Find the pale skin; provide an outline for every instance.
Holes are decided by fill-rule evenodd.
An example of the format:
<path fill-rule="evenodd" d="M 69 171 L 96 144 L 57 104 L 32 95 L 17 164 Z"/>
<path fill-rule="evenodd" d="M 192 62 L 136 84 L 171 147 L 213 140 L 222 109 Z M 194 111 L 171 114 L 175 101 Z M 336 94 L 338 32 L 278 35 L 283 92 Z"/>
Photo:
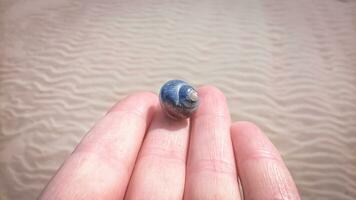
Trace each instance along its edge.
<path fill-rule="evenodd" d="M 296 186 L 278 151 L 263 132 L 255 125 L 250 122 L 231 122 L 225 98 L 222 92 L 213 86 L 204 86 L 198 89 L 200 101 L 200 106 L 190 119 L 179 121 L 170 120 L 161 111 L 157 97 L 154 93 L 142 92 L 131 95 L 114 105 L 108 113 L 92 128 L 57 172 L 42 193 L 40 199 L 59 199 L 63 200 L 80 199 L 100 199 L 107 200 L 116 199 L 173 200 L 177 199 L 194 200 L 232 200 L 236 199 L 257 200 L 300 200 Z"/>

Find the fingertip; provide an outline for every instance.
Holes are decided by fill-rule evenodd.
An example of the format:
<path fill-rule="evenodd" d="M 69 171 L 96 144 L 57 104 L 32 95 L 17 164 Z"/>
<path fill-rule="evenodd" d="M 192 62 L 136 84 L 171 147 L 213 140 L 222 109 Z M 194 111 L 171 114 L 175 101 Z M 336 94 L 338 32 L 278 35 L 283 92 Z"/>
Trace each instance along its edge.
<path fill-rule="evenodd" d="M 235 128 L 240 129 L 259 129 L 259 128 L 255 123 L 248 121 L 240 121 L 232 123 L 232 128 L 237 129 Z"/>
<path fill-rule="evenodd" d="M 142 91 L 144 92 L 136 92 L 132 94 L 129 95 L 123 99 L 123 103 L 129 102 L 133 102 L 137 104 L 154 104 L 158 102 L 158 98 L 156 94 L 152 92 Z"/>
<path fill-rule="evenodd" d="M 233 138 L 238 137 L 239 134 L 257 134 L 262 131 L 261 130 L 255 123 L 248 121 L 240 121 L 232 123 L 231 128 L 231 133 Z"/>
<path fill-rule="evenodd" d="M 141 115 L 147 111 L 147 107 L 150 110 L 148 111 L 156 109 L 155 108 L 158 104 L 158 99 L 157 95 L 151 92 L 137 92 L 127 96 L 115 104 L 108 112 L 109 113 L 119 111 L 129 111 Z"/>
<path fill-rule="evenodd" d="M 158 96 L 154 93 L 149 91 L 137 91 L 139 92 L 135 92 L 130 95 L 127 96 L 130 97 L 145 97 L 151 99 L 156 99 L 157 97 Z"/>
<path fill-rule="evenodd" d="M 216 87 L 208 85 L 207 85 L 199 88 L 198 87 L 198 91 L 200 102 L 200 104 L 198 109 L 195 114 L 195 116 L 208 115 L 217 115 L 228 116 L 229 118 L 229 114 L 225 96 L 221 90 Z"/>
<path fill-rule="evenodd" d="M 226 100 L 224 95 L 222 91 L 218 88 L 214 86 L 210 85 L 206 85 L 199 87 L 198 90 L 200 96 L 207 96 L 205 95 L 213 96 L 217 98 L 219 98 L 225 101 Z"/>
<path fill-rule="evenodd" d="M 251 159 L 258 159 L 269 158 L 274 159 L 281 160 L 280 156 L 278 151 L 269 139 L 256 124 L 248 121 L 241 121 L 235 122 L 231 125 L 231 136 L 235 153 L 238 154 L 238 162 L 242 163 Z"/>

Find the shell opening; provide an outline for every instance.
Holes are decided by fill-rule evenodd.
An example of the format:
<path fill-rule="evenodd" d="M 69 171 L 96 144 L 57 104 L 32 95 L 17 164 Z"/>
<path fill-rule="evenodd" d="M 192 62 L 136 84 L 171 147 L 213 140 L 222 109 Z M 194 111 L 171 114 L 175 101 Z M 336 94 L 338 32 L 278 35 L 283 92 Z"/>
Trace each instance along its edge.
<path fill-rule="evenodd" d="M 190 100 L 194 102 L 198 101 L 198 94 L 193 88 L 191 91 L 190 89 L 188 96 Z"/>

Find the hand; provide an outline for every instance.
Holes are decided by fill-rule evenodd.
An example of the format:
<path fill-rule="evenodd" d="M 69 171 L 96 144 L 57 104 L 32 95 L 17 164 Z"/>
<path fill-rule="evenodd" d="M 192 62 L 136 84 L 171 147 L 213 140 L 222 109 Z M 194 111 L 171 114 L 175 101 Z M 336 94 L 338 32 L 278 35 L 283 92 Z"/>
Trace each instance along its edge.
<path fill-rule="evenodd" d="M 65 200 L 76 199 L 150 199 L 156 200 L 193 199 L 207 200 L 212 199 L 225 200 L 242 199 L 264 200 L 286 199 L 291 200 L 300 199 L 293 180 L 277 150 L 265 135 L 253 123 L 245 122 L 230 123 L 230 117 L 225 98 L 219 90 L 213 87 L 206 86 L 199 89 L 200 105 L 190 120 L 174 121 L 166 117 L 160 109 L 157 96 L 151 93 L 137 93 L 126 98 L 114 106 L 94 127 L 84 138 L 47 186 L 41 195 L 41 199 L 61 199 Z M 239 179 L 243 190 L 243 196 L 239 189 Z"/>

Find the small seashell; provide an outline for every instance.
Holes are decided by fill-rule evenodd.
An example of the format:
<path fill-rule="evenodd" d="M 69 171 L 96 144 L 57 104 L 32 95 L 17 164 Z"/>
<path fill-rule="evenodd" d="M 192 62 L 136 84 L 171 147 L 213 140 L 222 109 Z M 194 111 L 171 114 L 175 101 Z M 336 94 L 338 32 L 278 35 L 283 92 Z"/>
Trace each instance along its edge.
<path fill-rule="evenodd" d="M 186 118 L 190 117 L 193 112 L 198 108 L 199 104 L 199 98 L 198 93 L 192 86 L 185 82 L 181 80 L 170 80 L 164 84 L 161 88 L 159 95 L 160 102 L 162 109 L 169 117 L 177 120 Z"/>

